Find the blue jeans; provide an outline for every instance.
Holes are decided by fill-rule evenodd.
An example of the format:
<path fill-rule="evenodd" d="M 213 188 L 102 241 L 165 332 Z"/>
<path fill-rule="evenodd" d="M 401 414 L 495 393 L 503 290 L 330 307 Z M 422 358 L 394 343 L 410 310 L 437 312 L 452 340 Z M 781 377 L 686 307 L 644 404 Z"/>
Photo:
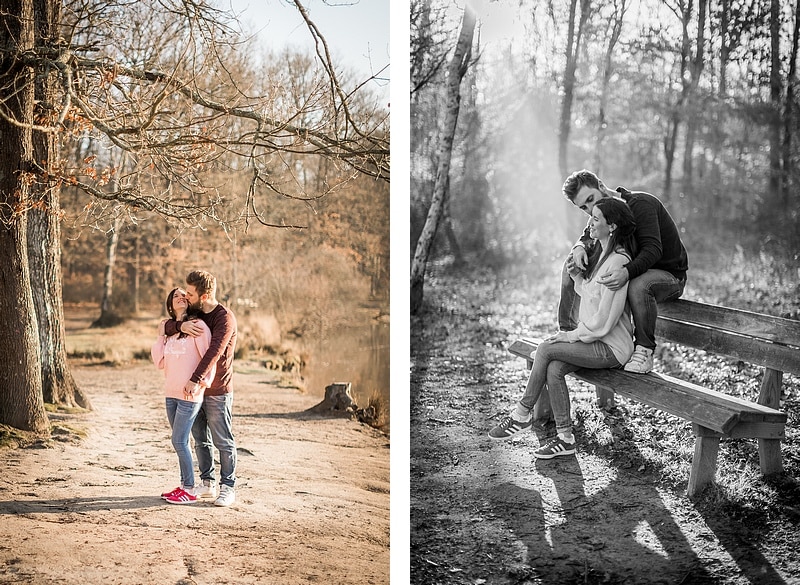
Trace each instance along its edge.
<path fill-rule="evenodd" d="M 525 393 L 519 403 L 520 407 L 529 412 L 533 411 L 535 406 L 545 391 L 548 396 L 557 432 L 572 431 L 569 393 L 565 378 L 566 375 L 581 368 L 589 368 L 600 369 L 620 367 L 620 364 L 609 346 L 600 340 L 590 343 L 577 342 L 573 343 L 544 341 L 538 346 L 530 374 Z M 535 422 L 541 424 L 541 420 L 537 421 L 536 416 L 540 413 L 534 413 Z"/>
<path fill-rule="evenodd" d="M 686 281 L 678 279 L 669 272 L 656 269 L 651 269 L 629 282 L 627 297 L 634 323 L 634 344 L 655 350 L 655 331 L 657 315 L 657 303 L 677 299 L 683 294 Z M 580 303 L 580 297 L 574 292 L 574 283 L 567 272 L 565 264 L 562 271 L 561 292 L 558 308 L 558 321 L 559 329 L 566 331 L 574 330 L 577 326 Z"/>
<path fill-rule="evenodd" d="M 220 483 L 234 488 L 237 455 L 235 441 L 232 429 L 232 416 L 233 392 L 219 396 L 204 396 L 202 405 L 192 428 L 192 433 L 195 443 L 195 448 L 201 479 L 215 483 L 215 471 L 212 444 L 219 451 L 220 467 Z"/>
<path fill-rule="evenodd" d="M 188 487 L 194 487 L 194 467 L 189 442 L 190 431 L 201 407 L 201 403 L 166 397 L 166 411 L 168 420 L 172 430 L 171 440 L 179 460 L 181 486 Z"/>

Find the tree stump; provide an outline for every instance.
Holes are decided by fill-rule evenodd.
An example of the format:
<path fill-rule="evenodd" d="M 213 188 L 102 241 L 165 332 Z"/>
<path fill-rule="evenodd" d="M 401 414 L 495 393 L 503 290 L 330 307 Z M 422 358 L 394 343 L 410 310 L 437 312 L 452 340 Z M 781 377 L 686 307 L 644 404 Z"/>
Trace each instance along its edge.
<path fill-rule="evenodd" d="M 334 383 L 325 387 L 325 396 L 322 402 L 306 410 L 306 412 L 316 414 L 322 414 L 338 416 L 351 416 L 357 407 L 350 393 L 352 388 L 351 383 Z"/>

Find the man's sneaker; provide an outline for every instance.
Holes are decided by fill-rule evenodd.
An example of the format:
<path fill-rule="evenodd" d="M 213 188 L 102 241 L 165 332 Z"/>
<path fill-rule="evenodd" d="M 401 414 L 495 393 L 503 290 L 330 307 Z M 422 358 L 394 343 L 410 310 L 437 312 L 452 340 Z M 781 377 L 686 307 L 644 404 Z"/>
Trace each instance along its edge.
<path fill-rule="evenodd" d="M 198 498 L 193 494 L 191 489 L 187 491 L 183 489 L 179 489 L 178 492 L 165 498 L 165 501 L 171 504 L 192 504 L 197 502 Z"/>
<path fill-rule="evenodd" d="M 559 456 L 567 456 L 575 453 L 575 441 L 570 443 L 557 436 L 548 443 L 534 452 L 534 457 L 541 459 L 550 459 Z"/>
<path fill-rule="evenodd" d="M 195 495 L 200 498 L 204 498 L 215 499 L 217 496 L 217 492 L 216 485 L 212 484 L 211 480 L 202 480 L 201 484 L 195 491 Z"/>
<path fill-rule="evenodd" d="M 225 485 L 221 485 L 219 495 L 213 503 L 217 506 L 222 506 L 224 507 L 229 506 L 234 503 L 235 499 L 235 491 L 233 487 Z"/>
<path fill-rule="evenodd" d="M 532 426 L 532 419 L 527 422 L 520 422 L 515 420 L 510 416 L 508 416 L 503 419 L 499 425 L 491 429 L 488 434 L 489 438 L 496 440 L 503 440 L 508 439 Z"/>
<path fill-rule="evenodd" d="M 630 359 L 624 367 L 624 370 L 630 372 L 644 374 L 652 370 L 653 366 L 653 350 L 637 345 Z"/>
<path fill-rule="evenodd" d="M 161 494 L 161 498 L 166 500 L 167 498 L 175 495 L 182 491 L 183 491 L 183 486 L 179 486 L 172 490 L 173 491 L 163 493 Z"/>

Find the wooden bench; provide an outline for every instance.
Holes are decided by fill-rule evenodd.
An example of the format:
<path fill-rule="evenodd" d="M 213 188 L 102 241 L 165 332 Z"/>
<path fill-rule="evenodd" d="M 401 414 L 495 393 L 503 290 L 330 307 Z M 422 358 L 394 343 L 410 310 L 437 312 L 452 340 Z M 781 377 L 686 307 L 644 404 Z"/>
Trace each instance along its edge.
<path fill-rule="evenodd" d="M 592 370 L 583 368 L 574 373 L 575 377 L 595 385 L 599 405 L 613 404 L 614 393 L 659 409 L 692 422 L 696 439 L 687 492 L 690 497 L 696 496 L 714 479 L 720 438 L 754 438 L 758 440 L 761 473 L 765 475 L 782 471 L 780 445 L 787 417 L 779 409 L 783 373 L 800 374 L 800 321 L 778 318 L 751 312 L 684 300 L 660 304 L 656 332 L 657 342 L 668 341 L 741 360 L 765 368 L 757 400 L 752 402 L 656 372 L 645 375 L 629 373 L 619 369 Z M 530 369 L 538 342 L 530 339 L 521 339 L 514 342 L 509 348 L 510 353 L 526 359 Z"/>

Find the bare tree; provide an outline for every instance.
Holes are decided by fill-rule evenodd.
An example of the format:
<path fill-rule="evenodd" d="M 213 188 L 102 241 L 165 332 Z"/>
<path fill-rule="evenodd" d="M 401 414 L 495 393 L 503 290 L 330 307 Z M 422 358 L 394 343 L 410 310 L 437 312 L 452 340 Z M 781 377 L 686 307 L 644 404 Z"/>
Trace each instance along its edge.
<path fill-rule="evenodd" d="M 18 56 L 34 51 L 35 36 L 33 0 L 7 1 L 0 15 L 0 47 L 5 49 L 0 55 L 0 82 L 3 98 L 0 132 L 4 143 L 4 155 L 0 159 L 0 262 L 0 319 L 6 332 L 0 339 L 0 423 L 35 432 L 49 432 L 49 422 L 43 406 L 41 369 L 36 316 L 30 284 L 30 273 L 27 252 L 27 213 L 20 213 L 20 207 L 30 200 L 32 191 L 30 176 L 35 166 L 32 132 L 35 94 L 33 71 L 21 63 Z"/>
<path fill-rule="evenodd" d="M 453 55 L 448 66 L 446 108 L 444 123 L 440 134 L 437 158 L 438 162 L 432 199 L 423 230 L 417 242 L 411 269 L 411 295 L 410 310 L 412 314 L 417 313 L 421 307 L 423 299 L 424 277 L 427 262 L 436 233 L 443 214 L 445 198 L 449 181 L 450 164 L 461 99 L 460 84 L 470 64 L 473 36 L 477 17 L 468 4 L 465 8 L 460 31 Z"/>
<path fill-rule="evenodd" d="M 566 59 L 563 80 L 563 94 L 559 124 L 559 170 L 562 177 L 566 177 L 569 172 L 568 156 L 569 138 L 572 125 L 572 111 L 576 82 L 576 74 L 582 39 L 590 13 L 590 0 L 570 0 L 567 41 L 566 48 Z"/>
<path fill-rule="evenodd" d="M 609 29 L 608 42 L 603 63 L 603 72 L 601 84 L 596 144 L 593 168 L 594 172 L 602 176 L 602 156 L 607 127 L 606 111 L 608 103 L 611 78 L 614 72 L 613 57 L 622 31 L 622 27 L 628 7 L 627 0 L 613 0 L 613 11 L 608 24 Z"/>
<path fill-rule="evenodd" d="M 227 59 L 237 51 L 227 16 L 204 1 L 188 3 L 177 0 L 129 2 L 85 0 L 10 0 L 0 12 L 0 124 L 7 152 L 0 165 L 0 319 L 11 333 L 0 339 L 3 371 L 0 383 L 0 423 L 44 433 L 49 426 L 43 409 L 41 365 L 37 320 L 32 298 L 28 246 L 28 219 L 33 209 L 43 209 L 56 217 L 61 186 L 73 185 L 100 201 L 151 211 L 185 224 L 220 220 L 229 201 L 209 179 L 223 152 L 243 158 L 252 168 L 249 193 L 237 200 L 243 209 L 237 214 L 226 214 L 248 225 L 250 221 L 286 227 L 293 224 L 271 224 L 256 205 L 256 190 L 262 186 L 282 196 L 305 198 L 303 193 L 286 191 L 263 171 L 263 160 L 287 160 L 286 173 L 294 173 L 295 157 L 314 155 L 327 158 L 339 172 L 338 184 L 360 173 L 389 181 L 389 147 L 388 114 L 357 99 L 364 84 L 346 88 L 333 65 L 325 40 L 298 0 L 293 1 L 314 39 L 325 80 L 314 99 L 303 104 L 303 113 L 315 112 L 300 125 L 300 112 L 278 106 L 269 94 L 250 94 L 248 81 L 234 78 Z M 127 152 L 133 161 L 130 172 L 123 173 L 102 155 L 76 167 L 50 154 L 44 162 L 34 157 L 33 132 L 81 142 L 100 141 L 105 147 Z M 120 38 L 150 25 L 162 24 L 166 50 L 158 54 L 143 42 L 139 59 L 118 51 Z M 49 116 L 34 116 L 36 80 L 48 75 Z M 51 298 L 46 300 L 48 318 L 63 322 L 63 308 Z M 46 250 L 38 262 L 52 263 L 51 270 L 59 271 L 54 250 Z M 55 328 L 52 341 L 44 349 L 62 347 L 63 331 Z M 36 22 L 42 31 L 57 29 L 60 34 L 36 34 Z"/>

